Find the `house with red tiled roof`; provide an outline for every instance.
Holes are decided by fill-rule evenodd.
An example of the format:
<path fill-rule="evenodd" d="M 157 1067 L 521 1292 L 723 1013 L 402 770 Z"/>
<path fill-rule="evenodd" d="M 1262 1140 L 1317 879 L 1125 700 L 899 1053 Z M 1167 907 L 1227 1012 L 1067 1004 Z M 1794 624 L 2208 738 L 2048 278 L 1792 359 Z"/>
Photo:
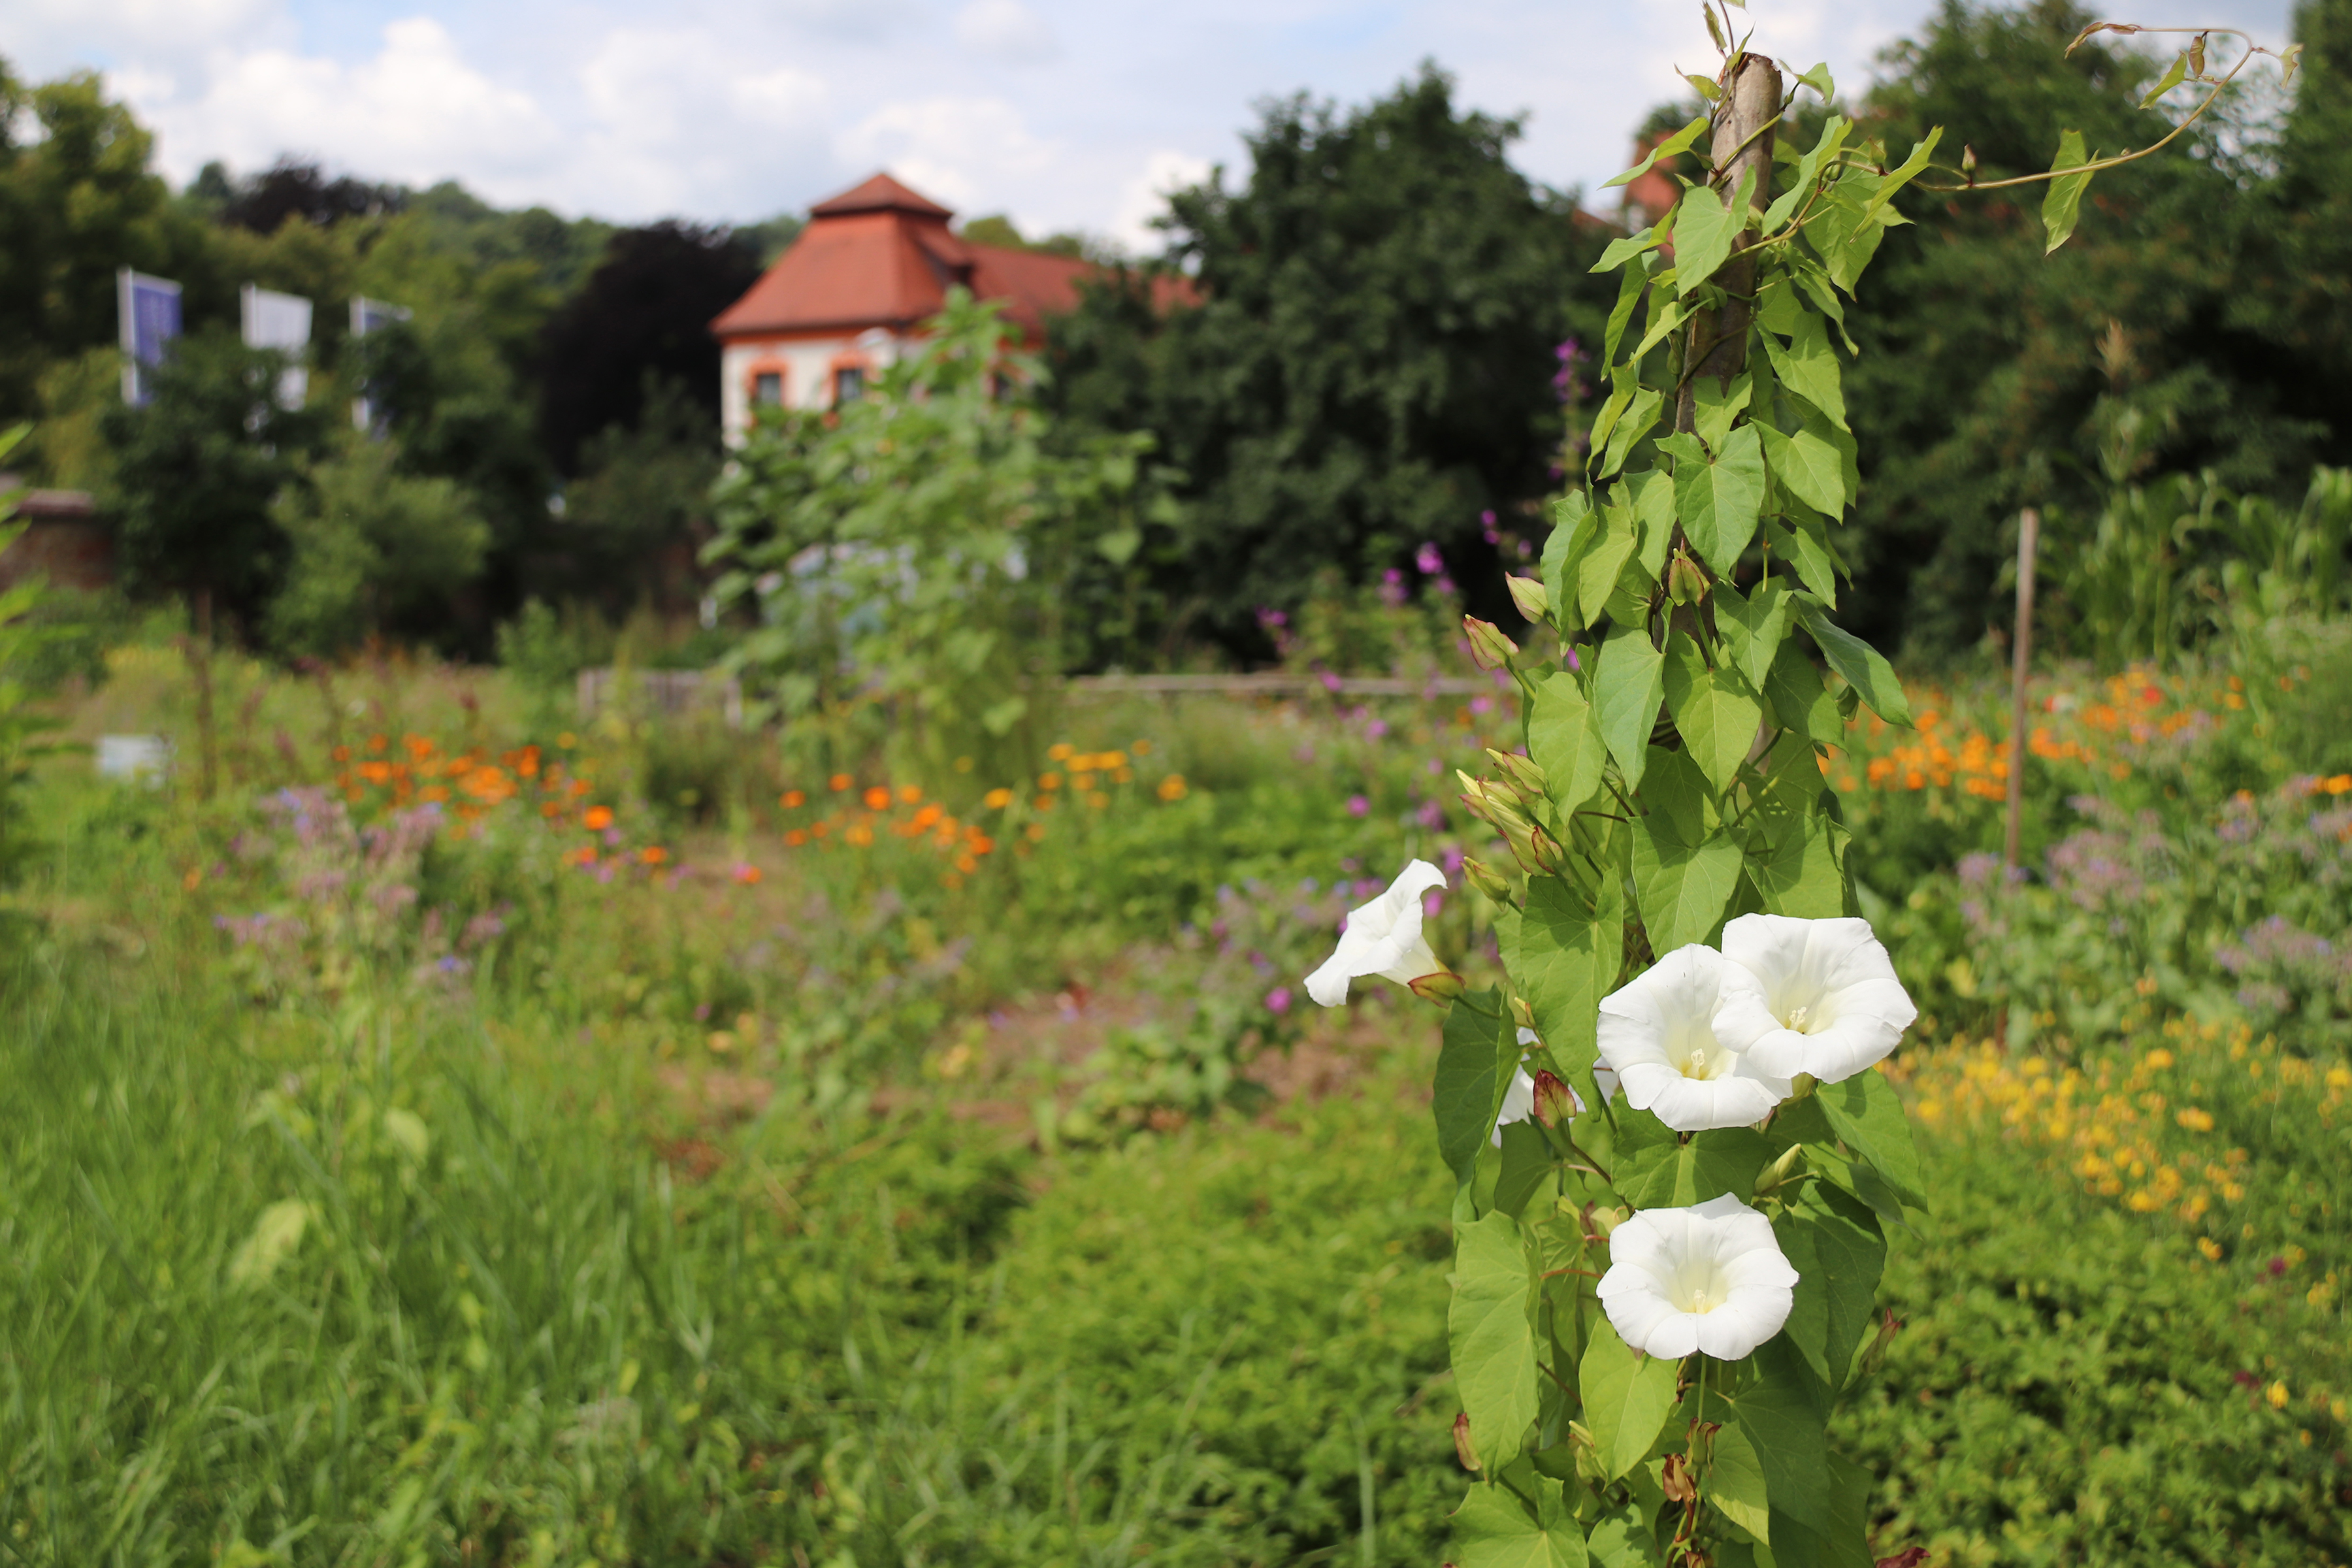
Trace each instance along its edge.
<path fill-rule="evenodd" d="M 730 446 L 739 442 L 761 404 L 822 410 L 857 395 L 866 382 L 919 340 L 921 324 L 940 312 L 952 286 L 962 285 L 979 299 L 1003 301 L 1006 318 L 1033 343 L 1042 340 L 1045 317 L 1076 308 L 1078 283 L 1097 270 L 1083 259 L 1040 252 L 969 243 L 950 228 L 953 213 L 883 173 L 814 206 L 803 232 L 755 285 L 710 324 L 721 345 L 721 432 Z"/>

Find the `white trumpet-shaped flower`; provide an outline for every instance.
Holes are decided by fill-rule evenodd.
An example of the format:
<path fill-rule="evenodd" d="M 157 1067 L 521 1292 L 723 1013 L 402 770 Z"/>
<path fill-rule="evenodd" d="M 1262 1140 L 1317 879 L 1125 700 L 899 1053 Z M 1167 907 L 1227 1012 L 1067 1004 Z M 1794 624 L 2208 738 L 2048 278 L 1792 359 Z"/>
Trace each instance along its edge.
<path fill-rule="evenodd" d="M 1502 1142 L 1502 1129 L 1506 1126 L 1528 1120 L 1533 1115 L 1536 1086 L 1533 1079 L 1523 1066 L 1517 1070 L 1511 1083 L 1507 1086 L 1490 1141 L 1498 1149 Z"/>
<path fill-rule="evenodd" d="M 1918 1013 L 1867 921 L 1854 918 L 1809 920 L 1753 913 L 1728 921 L 1723 936 L 1725 957 L 1755 978 L 1756 985 L 1727 990 L 1716 1032 L 1763 1073 L 1789 1079 L 1801 1072 L 1832 1084 L 1863 1071 L 1887 1057 Z"/>
<path fill-rule="evenodd" d="M 1727 991 L 1754 987 L 1755 981 L 1713 949 L 1696 943 L 1675 951 L 1599 1005 L 1599 1053 L 1616 1075 L 1629 1105 L 1654 1112 L 1666 1126 L 1683 1131 L 1749 1125 L 1761 1121 L 1791 1089 L 1787 1079 L 1763 1073 L 1748 1057 L 1719 1037 L 1714 1023 Z"/>
<path fill-rule="evenodd" d="M 1617 1226 L 1610 1237 L 1611 1265 L 1596 1289 L 1610 1321 L 1627 1344 L 1652 1356 L 1678 1360 L 1696 1350 L 1726 1362 L 1742 1358 L 1779 1332 L 1791 1311 L 1793 1288 L 1800 1277 L 1777 1245 L 1770 1223 L 1728 1193 L 1692 1207 L 1642 1210 Z"/>
<path fill-rule="evenodd" d="M 1315 1002 L 1328 1008 L 1343 1005 L 1352 979 L 1374 975 L 1403 984 L 1444 971 L 1423 935 L 1423 894 L 1445 886 L 1445 875 L 1432 864 L 1416 858 L 1380 896 L 1350 911 L 1333 955 L 1305 979 L 1305 988 Z"/>

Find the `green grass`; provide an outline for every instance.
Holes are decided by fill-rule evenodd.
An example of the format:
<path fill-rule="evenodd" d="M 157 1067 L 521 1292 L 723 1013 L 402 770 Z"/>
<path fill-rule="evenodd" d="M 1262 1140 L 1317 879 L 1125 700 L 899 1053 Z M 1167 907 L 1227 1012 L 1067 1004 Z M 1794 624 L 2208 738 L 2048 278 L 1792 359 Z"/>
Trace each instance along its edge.
<path fill-rule="evenodd" d="M 384 875 L 423 889 L 418 906 L 371 926 L 352 894 L 297 890 L 325 867 L 253 805 L 270 750 L 239 753 L 248 790 L 208 808 L 52 780 L 0 967 L 0 1550 L 25 1563 L 1431 1563 L 1459 1489 L 1444 1342 L 1449 1193 L 1434 1153 L 1425 1092 L 1435 1016 L 1397 996 L 1276 1028 L 1255 999 L 1310 963 L 1339 902 L 1328 885 L 1447 837 L 1413 823 L 1433 735 L 1371 740 L 1364 723 L 1208 710 L 1165 715 L 1159 747 L 1191 795 L 1059 818 L 1034 853 L 947 889 L 929 853 L 884 836 L 871 856 L 782 857 L 757 833 L 629 809 L 709 875 L 595 882 L 518 830 L 438 847 Z M 1927 1140 L 1937 1211 L 1896 1241 L 1886 1292 L 1907 1326 L 1844 1441 L 1880 1474 L 1878 1550 L 1926 1544 L 1936 1564 L 2347 1563 L 2342 1121 L 2315 1098 L 2321 1063 L 2256 1080 L 2214 1039 L 2176 1032 L 2171 1100 L 2132 1135 L 2185 1150 L 2168 1108 L 2196 1100 L 2218 1118 L 2210 1142 L 2246 1149 L 2228 1226 L 2141 1211 L 2075 1173 L 2072 1149 L 1952 1114 Z M 1129 1057 L 1055 1055 L 1053 994 L 1076 981 L 1106 1018 L 1140 1008 L 1213 1054 L 1259 1037 L 1195 1000 L 1236 997 L 1318 1066 L 1317 1092 L 1086 1147 L 1033 1132 Z M 2086 1076 L 2141 1071 L 2161 994 L 2117 1030 L 2065 1043 Z M 446 973 L 424 916 L 436 903 L 462 921 L 499 910 L 505 933 Z M 311 935 L 280 952 L 236 944 L 213 922 L 268 909 L 307 920 Z M 1444 915 L 1442 950 L 1475 942 L 1466 899 Z M 1118 713 L 1087 743 L 1129 743 L 1149 717 Z M 770 872 L 753 888 L 715 871 L 748 851 Z M 1912 1089 L 1953 1098 L 1954 1068 L 1936 1066 Z"/>

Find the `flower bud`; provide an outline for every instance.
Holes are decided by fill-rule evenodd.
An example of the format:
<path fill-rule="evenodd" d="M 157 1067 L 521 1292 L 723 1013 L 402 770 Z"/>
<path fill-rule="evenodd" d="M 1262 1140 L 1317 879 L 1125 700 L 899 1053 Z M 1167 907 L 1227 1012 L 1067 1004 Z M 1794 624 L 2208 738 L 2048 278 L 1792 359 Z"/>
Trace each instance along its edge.
<path fill-rule="evenodd" d="M 1551 1128 L 1571 1120 L 1583 1110 L 1580 1099 L 1567 1083 L 1548 1070 L 1539 1070 L 1535 1077 L 1534 1116 L 1543 1127 Z"/>
<path fill-rule="evenodd" d="M 1408 989 L 1424 1000 L 1443 1005 L 1449 1004 L 1466 994 L 1466 985 L 1460 976 L 1450 972 L 1442 970 L 1428 975 L 1421 976 L 1408 982 Z"/>
<path fill-rule="evenodd" d="M 1484 1468 L 1471 1441 L 1468 1413 L 1458 1413 L 1451 1430 L 1458 1462 L 1465 1470 L 1476 1472 Z"/>
<path fill-rule="evenodd" d="M 1475 889 L 1492 900 L 1500 903 L 1507 900 L 1512 890 L 1507 879 L 1480 860 L 1465 857 L 1463 862 L 1463 870 L 1465 880 Z"/>
<path fill-rule="evenodd" d="M 1666 1456 L 1661 1479 L 1661 1489 L 1669 1500 L 1680 1504 L 1688 1504 L 1696 1501 L 1698 1494 L 1695 1478 L 1688 1461 L 1682 1453 L 1674 1453 Z"/>
<path fill-rule="evenodd" d="M 1527 757 L 1499 752 L 1490 748 L 1486 752 L 1510 778 L 1524 798 L 1538 799 L 1544 797 L 1548 792 L 1548 777 L 1540 767 Z"/>
<path fill-rule="evenodd" d="M 1788 1149 L 1759 1175 L 1753 1187 L 1753 1195 L 1759 1199 L 1765 1198 L 1787 1184 L 1794 1178 L 1803 1156 L 1803 1145 L 1798 1144 Z"/>
<path fill-rule="evenodd" d="M 1902 1326 L 1901 1322 L 1890 1310 L 1886 1310 L 1880 1328 L 1864 1352 L 1860 1369 L 1864 1376 L 1874 1375 L 1883 1363 L 1888 1348 Z"/>
<path fill-rule="evenodd" d="M 1503 668 L 1518 651 L 1517 647 L 1493 624 L 1465 615 L 1463 625 L 1469 642 L 1472 659 L 1478 668 L 1490 671 Z"/>
<path fill-rule="evenodd" d="M 1677 605 L 1696 604 L 1706 597 L 1709 590 L 1708 581 L 1702 568 L 1687 555 L 1678 552 L 1667 566 L 1667 587 L 1670 599 Z"/>
<path fill-rule="evenodd" d="M 1544 583 L 1535 578 L 1507 575 L 1506 581 L 1516 608 L 1525 619 L 1531 623 L 1542 623 L 1548 618 L 1549 608 L 1549 593 Z"/>
<path fill-rule="evenodd" d="M 1534 1032 L 1535 1023 L 1530 1004 L 1523 996 L 1514 995 L 1509 998 L 1509 1005 L 1513 1016 L 1519 1026 Z"/>

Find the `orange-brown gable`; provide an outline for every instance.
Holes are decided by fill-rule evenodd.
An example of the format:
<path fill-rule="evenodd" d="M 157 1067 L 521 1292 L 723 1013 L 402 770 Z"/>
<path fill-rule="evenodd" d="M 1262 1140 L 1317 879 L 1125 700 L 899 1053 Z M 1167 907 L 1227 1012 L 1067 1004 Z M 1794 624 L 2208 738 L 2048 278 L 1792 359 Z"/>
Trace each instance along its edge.
<path fill-rule="evenodd" d="M 1044 317 L 1076 308 L 1078 282 L 1097 271 L 1087 261 L 1043 253 L 968 244 L 948 228 L 951 212 L 882 174 L 812 207 L 810 222 L 782 256 L 749 291 L 711 323 L 720 340 L 827 331 L 853 332 L 877 327 L 903 331 L 939 313 L 951 287 L 963 285 L 980 299 L 1003 301 L 1007 316 L 1033 339 L 1041 334 Z"/>

